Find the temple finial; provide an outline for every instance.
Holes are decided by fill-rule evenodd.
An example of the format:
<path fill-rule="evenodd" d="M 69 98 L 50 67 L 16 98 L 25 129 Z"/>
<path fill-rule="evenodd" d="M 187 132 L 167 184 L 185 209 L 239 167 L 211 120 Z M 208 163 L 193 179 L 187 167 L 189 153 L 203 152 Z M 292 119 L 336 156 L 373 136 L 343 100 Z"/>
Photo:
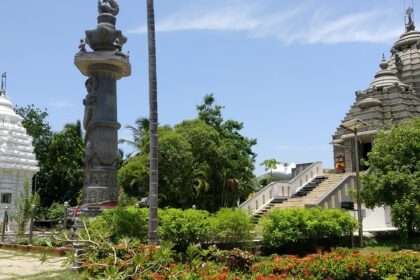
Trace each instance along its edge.
<path fill-rule="evenodd" d="M 413 31 L 415 30 L 415 25 L 413 20 L 414 10 L 412 7 L 409 7 L 406 12 L 407 17 L 406 24 L 406 32 Z"/>
<path fill-rule="evenodd" d="M 1 85 L 0 92 L 5 93 L 6 91 L 6 89 L 7 75 L 5 71 L 1 76 Z"/>
<path fill-rule="evenodd" d="M 382 54 L 382 59 L 380 64 L 380 68 L 383 70 L 386 70 L 387 69 L 389 65 L 385 58 L 385 56 L 386 55 Z"/>

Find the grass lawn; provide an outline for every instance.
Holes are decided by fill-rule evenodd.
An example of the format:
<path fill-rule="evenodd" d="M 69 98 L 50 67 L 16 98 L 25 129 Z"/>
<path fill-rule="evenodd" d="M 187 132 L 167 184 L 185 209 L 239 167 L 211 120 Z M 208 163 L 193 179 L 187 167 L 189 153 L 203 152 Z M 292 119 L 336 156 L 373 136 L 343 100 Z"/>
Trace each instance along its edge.
<path fill-rule="evenodd" d="M 399 251 L 404 249 L 409 250 L 420 251 L 420 236 L 411 237 L 404 244 L 398 236 L 389 237 L 391 236 L 387 236 L 385 237 L 376 237 L 375 239 L 367 240 L 365 243 L 365 248 L 361 249 L 361 253 L 365 254 L 374 253 L 389 253 Z"/>

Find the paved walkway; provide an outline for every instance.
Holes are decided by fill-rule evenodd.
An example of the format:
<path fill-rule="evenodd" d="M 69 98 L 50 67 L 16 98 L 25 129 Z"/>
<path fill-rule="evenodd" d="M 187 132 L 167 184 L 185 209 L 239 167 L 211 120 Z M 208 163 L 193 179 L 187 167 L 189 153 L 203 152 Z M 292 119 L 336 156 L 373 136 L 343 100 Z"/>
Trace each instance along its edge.
<path fill-rule="evenodd" d="M 0 279 L 10 279 L 15 278 L 19 279 L 21 277 L 28 276 L 50 271 L 64 270 L 64 267 L 61 266 L 62 262 L 65 258 L 63 257 L 57 257 L 49 256 L 47 260 L 42 264 L 40 257 L 42 256 L 41 254 L 21 252 L 20 251 L 6 250 L 0 249 Z"/>

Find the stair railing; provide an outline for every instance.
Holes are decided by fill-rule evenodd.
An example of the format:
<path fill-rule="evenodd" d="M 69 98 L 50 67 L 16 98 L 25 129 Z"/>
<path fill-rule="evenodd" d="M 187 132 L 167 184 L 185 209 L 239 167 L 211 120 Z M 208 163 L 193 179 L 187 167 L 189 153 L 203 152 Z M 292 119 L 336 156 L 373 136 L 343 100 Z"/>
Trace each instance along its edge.
<path fill-rule="evenodd" d="M 276 197 L 280 196 L 279 190 L 283 187 L 287 187 L 289 183 L 279 182 L 271 182 L 266 186 L 256 193 L 250 198 L 238 206 L 246 212 L 250 214 L 257 212 L 266 206 Z"/>
<path fill-rule="evenodd" d="M 291 196 L 296 193 L 297 189 L 301 187 L 305 184 L 309 182 L 314 178 L 318 176 L 323 175 L 323 169 L 322 162 L 315 162 L 312 164 L 288 182 L 272 182 L 253 195 L 251 198 L 239 205 L 239 208 L 250 214 L 256 213 L 272 202 L 274 198 L 278 198 L 281 197 L 286 198 Z"/>
<path fill-rule="evenodd" d="M 343 177 L 336 183 L 334 187 L 330 189 L 330 191 L 326 193 L 316 202 L 312 205 L 305 205 L 306 208 L 310 207 L 319 206 L 325 208 L 341 208 L 341 201 L 352 201 L 355 199 L 351 195 L 350 189 L 354 187 L 354 178 L 355 176 L 352 172 L 347 174 L 343 174 Z"/>
<path fill-rule="evenodd" d="M 291 196 L 301 189 L 315 177 L 323 175 L 323 169 L 322 162 L 318 161 L 319 162 L 315 162 L 291 180 L 289 181 L 290 189 L 290 195 L 288 196 Z"/>

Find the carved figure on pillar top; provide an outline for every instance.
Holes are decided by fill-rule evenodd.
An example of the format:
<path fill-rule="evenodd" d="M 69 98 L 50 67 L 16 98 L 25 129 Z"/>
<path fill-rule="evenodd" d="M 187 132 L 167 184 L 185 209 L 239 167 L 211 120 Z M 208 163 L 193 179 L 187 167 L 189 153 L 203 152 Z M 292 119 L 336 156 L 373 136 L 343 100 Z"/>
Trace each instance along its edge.
<path fill-rule="evenodd" d="M 119 12 L 119 6 L 116 0 L 98 0 L 98 10 L 99 14 L 108 13 L 108 14 L 112 14 L 113 16 L 117 16 Z"/>

